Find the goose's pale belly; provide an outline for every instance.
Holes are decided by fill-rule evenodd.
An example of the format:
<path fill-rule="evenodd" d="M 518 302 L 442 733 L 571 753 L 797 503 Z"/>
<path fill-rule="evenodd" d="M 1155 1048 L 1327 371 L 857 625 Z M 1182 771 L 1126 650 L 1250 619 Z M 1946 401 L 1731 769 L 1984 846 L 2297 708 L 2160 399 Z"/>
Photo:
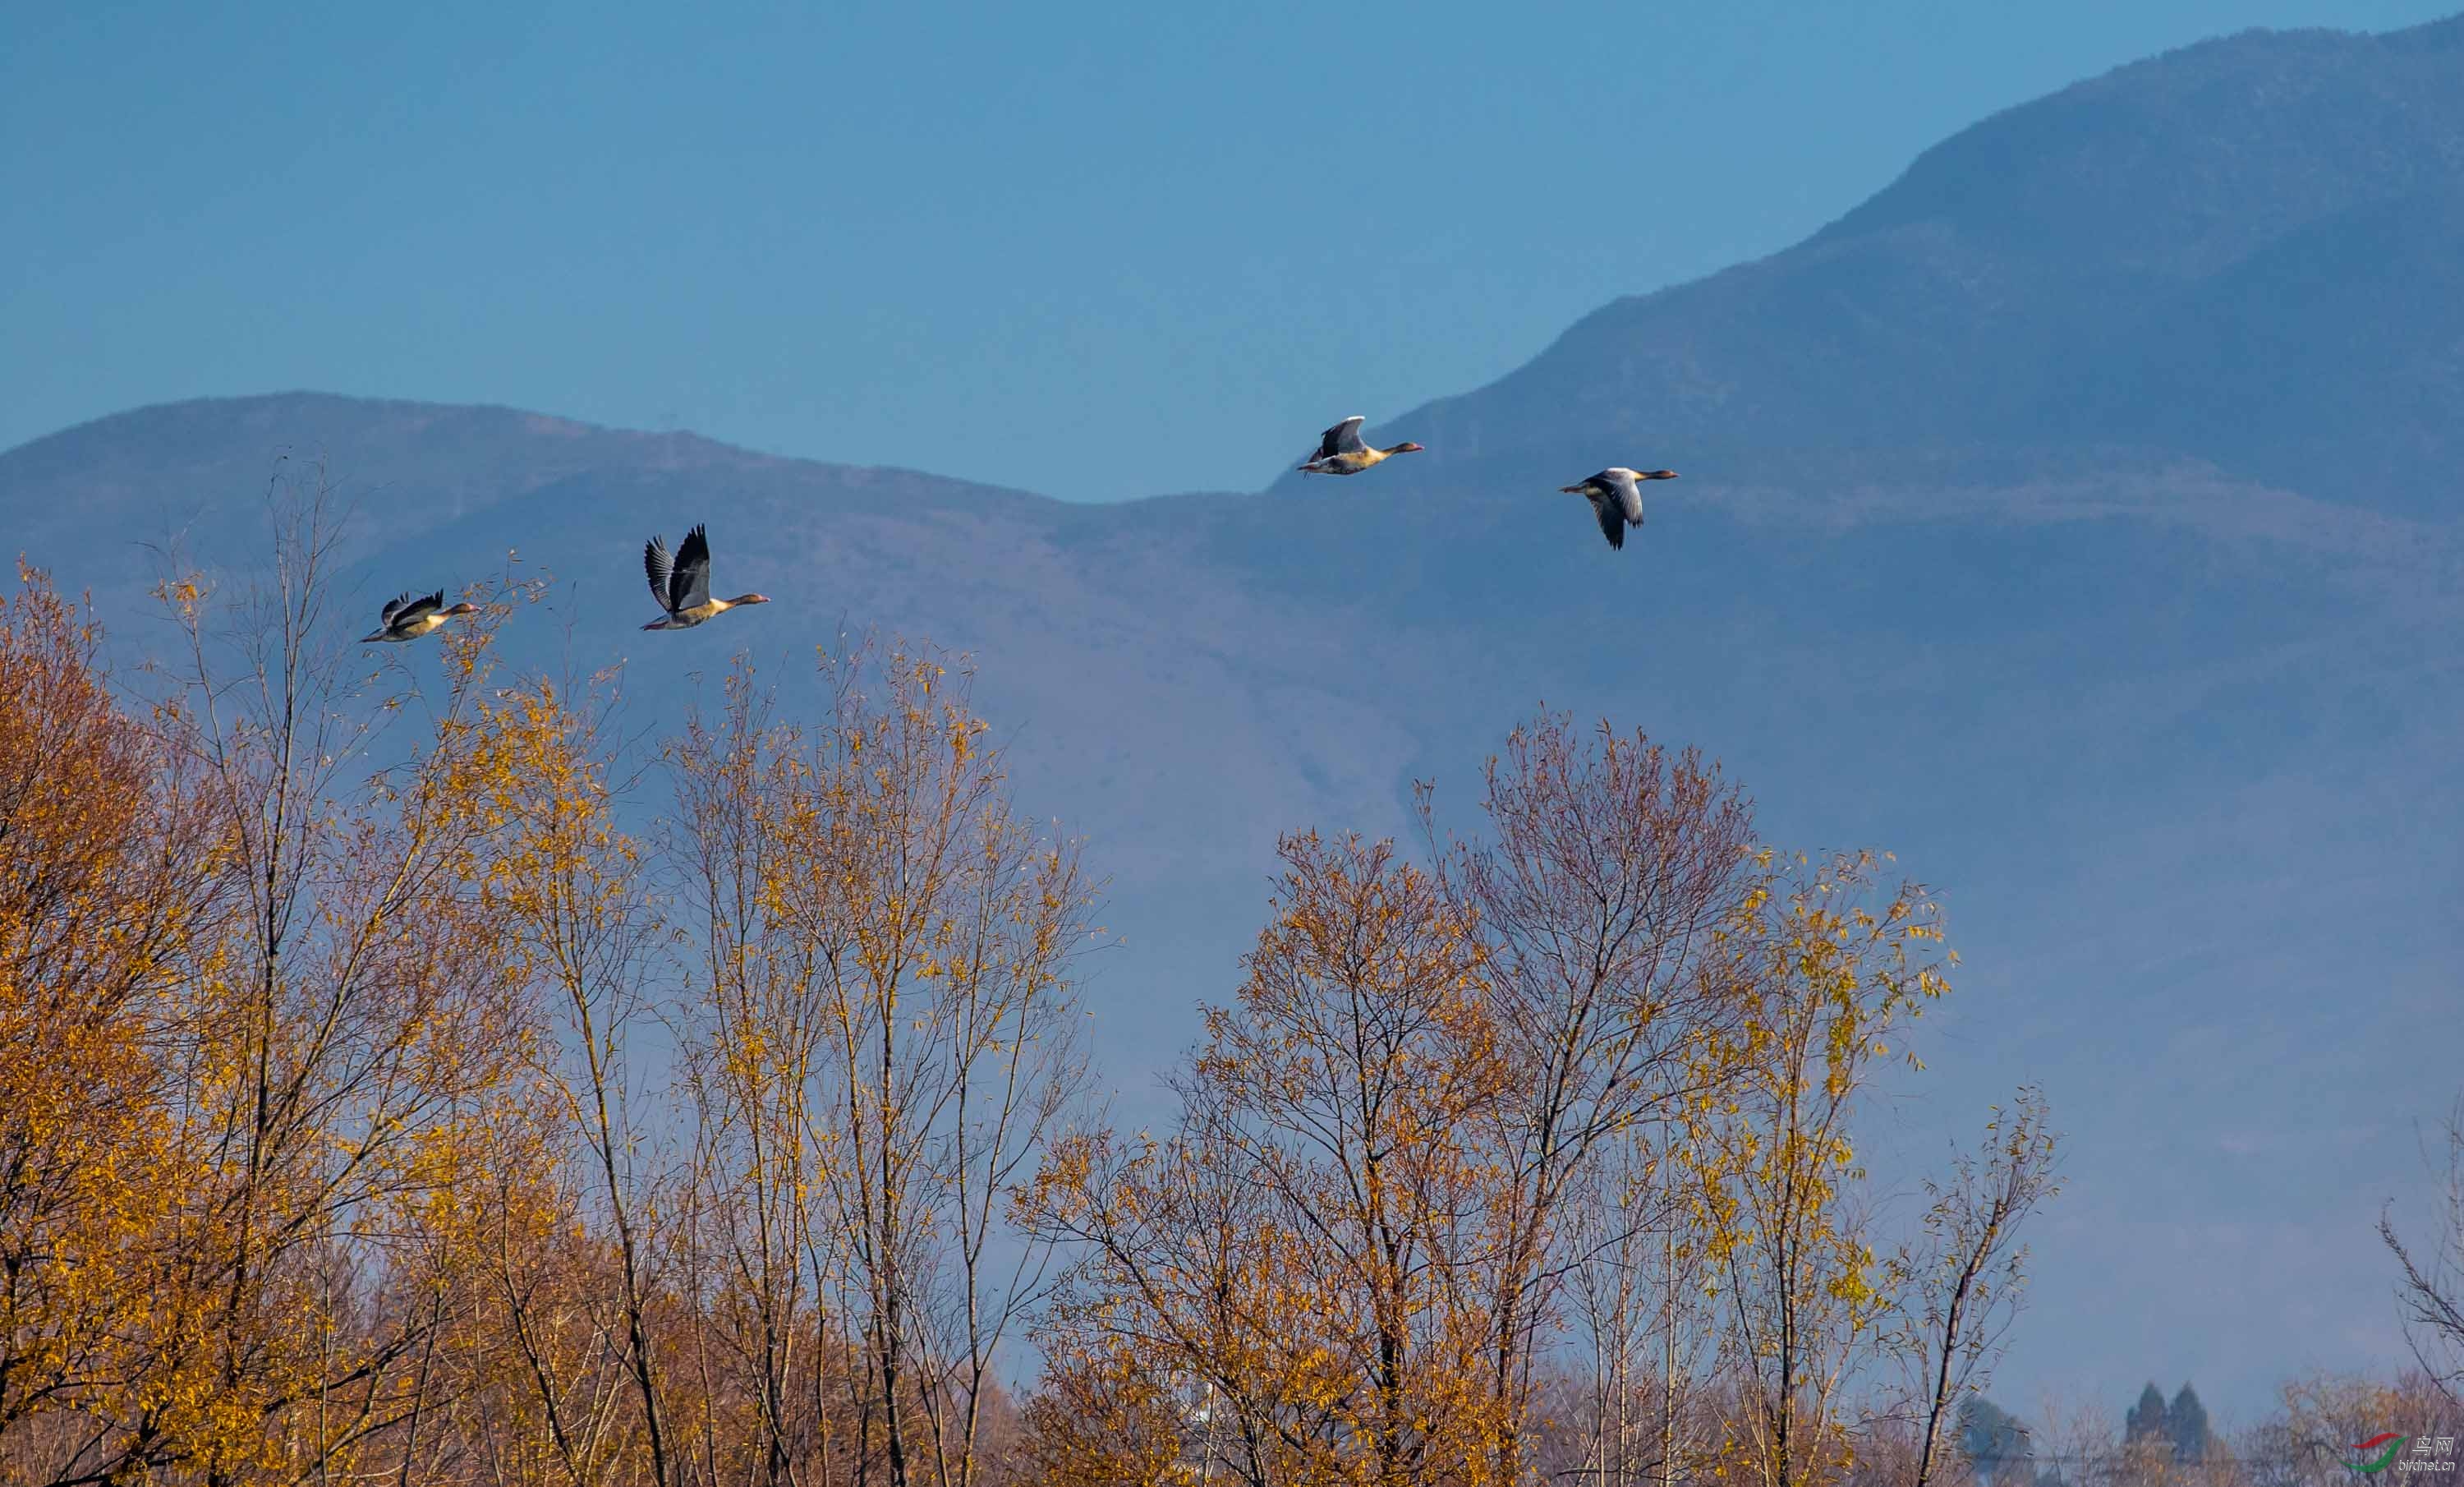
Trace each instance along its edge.
<path fill-rule="evenodd" d="M 671 611 L 665 619 L 645 628 L 663 629 L 681 629 L 698 626 L 734 606 L 727 601 L 712 600 L 703 604 Z"/>
<path fill-rule="evenodd" d="M 385 643 L 403 643 L 424 636 L 444 625 L 448 617 L 441 614 L 431 614 L 389 627 L 368 638 Z"/>
<path fill-rule="evenodd" d="M 1387 457 L 1383 452 L 1375 451 L 1338 454 L 1314 462 L 1309 467 L 1318 473 L 1337 475 L 1351 475 L 1362 472 Z"/>

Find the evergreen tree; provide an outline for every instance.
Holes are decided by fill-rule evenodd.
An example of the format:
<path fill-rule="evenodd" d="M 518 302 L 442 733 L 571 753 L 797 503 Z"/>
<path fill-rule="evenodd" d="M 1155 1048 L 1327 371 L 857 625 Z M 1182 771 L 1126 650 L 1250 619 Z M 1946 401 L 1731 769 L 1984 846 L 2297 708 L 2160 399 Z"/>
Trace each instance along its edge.
<path fill-rule="evenodd" d="M 1982 1396 L 1971 1396 L 1962 1402 L 1958 1414 L 1959 1437 L 1962 1450 L 1972 1468 L 1975 1480 L 1982 1483 L 2025 1482 L 2031 1479 L 2031 1448 L 2025 1429 L 2019 1420 Z"/>
<path fill-rule="evenodd" d="M 2170 1432 L 2167 1403 L 2161 1390 L 2151 1380 L 2145 1387 L 2137 1405 L 2126 1413 L 2124 1444 L 2135 1443 L 2147 1438 L 2170 1439 Z"/>
<path fill-rule="evenodd" d="M 2193 1387 L 2186 1381 L 2171 1402 L 2167 1413 L 2170 1434 L 2174 1443 L 2177 1461 L 2195 1463 L 2205 1460 L 2213 1443 L 2207 1413 Z"/>

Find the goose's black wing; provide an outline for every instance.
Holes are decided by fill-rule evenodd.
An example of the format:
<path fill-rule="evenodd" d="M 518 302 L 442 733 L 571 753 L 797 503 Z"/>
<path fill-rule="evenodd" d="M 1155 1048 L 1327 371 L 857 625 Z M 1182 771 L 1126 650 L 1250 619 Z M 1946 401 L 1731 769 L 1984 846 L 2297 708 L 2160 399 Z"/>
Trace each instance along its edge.
<path fill-rule="evenodd" d="M 1365 421 L 1365 415 L 1354 415 L 1345 419 L 1324 432 L 1316 453 L 1311 456 L 1313 461 L 1329 458 L 1340 453 L 1359 451 L 1363 446 L 1358 431 Z"/>
<path fill-rule="evenodd" d="M 1612 548 L 1621 550 L 1625 537 L 1626 518 L 1617 499 L 1613 493 L 1592 486 L 1587 491 L 1603 533 Z"/>
<path fill-rule="evenodd" d="M 381 612 L 381 627 L 389 629 L 408 624 L 444 609 L 444 593 L 440 590 L 415 599 L 406 592 L 384 607 Z"/>
<path fill-rule="evenodd" d="M 708 602 L 710 595 L 709 572 L 710 555 L 704 526 L 696 524 L 679 545 L 669 588 L 671 610 L 689 610 Z"/>
<path fill-rule="evenodd" d="M 655 536 L 646 544 L 644 551 L 645 567 L 649 588 L 656 601 L 665 609 L 672 610 L 671 599 L 671 587 L 672 560 L 662 537 Z"/>

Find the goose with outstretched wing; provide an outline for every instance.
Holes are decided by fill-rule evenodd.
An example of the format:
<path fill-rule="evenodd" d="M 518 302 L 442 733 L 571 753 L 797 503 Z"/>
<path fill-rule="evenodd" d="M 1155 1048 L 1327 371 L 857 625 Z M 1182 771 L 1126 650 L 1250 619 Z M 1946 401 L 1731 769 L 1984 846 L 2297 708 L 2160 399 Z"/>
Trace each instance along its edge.
<path fill-rule="evenodd" d="M 1595 474 L 1579 483 L 1559 488 L 1561 493 L 1584 494 L 1591 502 L 1602 531 L 1612 549 L 1622 549 L 1626 527 L 1645 524 L 1640 483 L 1647 480 L 1676 478 L 1676 472 L 1667 470 L 1639 471 L 1624 467 L 1611 467 Z"/>
<path fill-rule="evenodd" d="M 477 606 L 465 602 L 446 607 L 442 590 L 415 598 L 407 592 L 382 607 L 379 631 L 362 638 L 361 643 L 400 643 L 419 638 L 440 628 L 452 618 L 477 612 Z"/>
<path fill-rule="evenodd" d="M 641 627 L 650 631 L 686 629 L 697 626 L 731 609 L 768 602 L 767 595 L 748 593 L 725 600 L 711 598 L 709 580 L 710 553 L 704 526 L 693 526 L 672 556 L 661 537 L 654 536 L 645 546 L 645 565 L 650 589 L 666 612 L 663 616 Z"/>
<path fill-rule="evenodd" d="M 1351 476 L 1360 473 L 1395 455 L 1423 451 L 1423 445 L 1408 441 L 1383 449 L 1367 445 L 1359 434 L 1366 415 L 1353 415 L 1325 431 L 1314 455 L 1297 468 L 1303 473 Z"/>

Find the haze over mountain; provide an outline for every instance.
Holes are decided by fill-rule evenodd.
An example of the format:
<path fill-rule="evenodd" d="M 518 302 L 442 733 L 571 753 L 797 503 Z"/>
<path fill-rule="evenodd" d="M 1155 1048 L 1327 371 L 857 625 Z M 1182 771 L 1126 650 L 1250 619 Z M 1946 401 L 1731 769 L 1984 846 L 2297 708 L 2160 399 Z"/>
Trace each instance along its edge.
<path fill-rule="evenodd" d="M 1928 151 L 1894 185 L 1795 249 L 1600 311 L 1498 383 L 1410 412 L 1371 411 L 1370 436 L 1430 450 L 1342 482 L 1280 476 L 1265 491 L 1084 506 L 913 473 L 772 458 L 686 435 L 616 433 L 530 413 L 290 394 L 141 409 L 0 454 L 0 503 L 21 546 L 141 648 L 144 544 L 176 535 L 209 563 L 247 558 L 275 457 L 323 455 L 359 502 L 351 573 L 369 608 L 401 588 L 462 583 L 516 548 L 567 587 L 514 641 L 525 659 L 623 657 L 633 716 L 654 723 L 742 646 L 791 694 L 810 650 L 847 625 L 926 635 L 980 658 L 979 704 L 1013 739 L 1023 803 L 1087 835 L 1127 945 L 1093 965 L 1099 1056 L 1128 1109 L 1152 1097 L 1147 1074 L 1195 1032 L 1194 999 L 1226 997 L 1263 909 L 1273 833 L 1302 825 L 1405 832 L 1410 782 L 1433 777 L 1463 826 L 1481 757 L 1541 699 L 1716 754 L 1759 800 L 1765 835 L 1785 847 L 1885 846 L 1944 895 L 1967 966 L 1953 1009 L 1917 1031 L 1932 1064 L 1878 1129 L 1880 1170 L 1927 1161 L 2020 1080 L 2042 1081 L 2072 1138 L 2072 1188 L 2037 1236 L 2036 1298 L 1996 1397 L 2026 1402 L 2038 1383 L 2117 1392 L 2145 1375 L 2196 1377 L 2223 1414 L 2298 1366 L 2392 1363 L 2404 1348 L 2372 1226 L 2385 1200 L 2427 1219 L 2415 1131 L 2455 1099 L 2464 826 L 2464 526 L 2455 468 L 2464 395 L 2464 18 L 2388 34 L 2247 33 L 2143 62 L 1991 119 Z M 642 635 L 641 541 L 709 522 L 718 592 L 758 588 L 779 602 L 688 635 Z M 1635 541 L 1612 554 L 1566 482 L 1608 463 L 1675 466 Z"/>

